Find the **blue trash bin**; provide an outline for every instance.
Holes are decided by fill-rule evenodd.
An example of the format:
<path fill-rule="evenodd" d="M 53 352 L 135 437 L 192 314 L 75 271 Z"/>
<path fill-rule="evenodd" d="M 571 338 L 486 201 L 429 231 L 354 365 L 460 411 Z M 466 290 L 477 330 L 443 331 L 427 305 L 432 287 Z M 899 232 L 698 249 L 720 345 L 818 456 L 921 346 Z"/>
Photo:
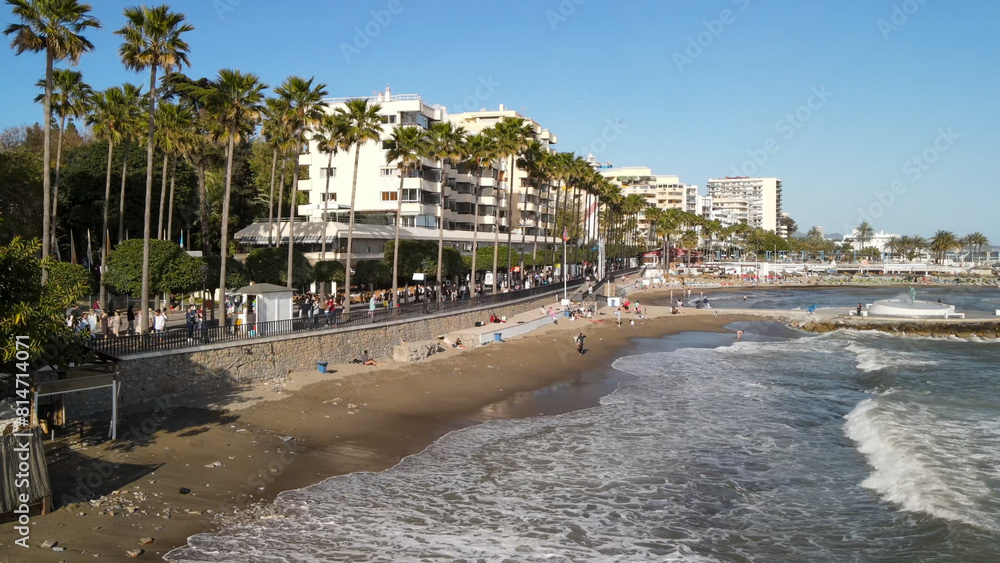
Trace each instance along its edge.
<path fill-rule="evenodd" d="M 502 333 L 494 333 L 494 342 L 502 342 Z"/>
<path fill-rule="evenodd" d="M 571 311 L 567 310 L 564 312 L 564 316 L 568 318 L 571 317 L 572 314 Z"/>
<path fill-rule="evenodd" d="M 320 373 L 327 373 L 327 370 L 328 362 L 317 362 L 317 368 Z"/>

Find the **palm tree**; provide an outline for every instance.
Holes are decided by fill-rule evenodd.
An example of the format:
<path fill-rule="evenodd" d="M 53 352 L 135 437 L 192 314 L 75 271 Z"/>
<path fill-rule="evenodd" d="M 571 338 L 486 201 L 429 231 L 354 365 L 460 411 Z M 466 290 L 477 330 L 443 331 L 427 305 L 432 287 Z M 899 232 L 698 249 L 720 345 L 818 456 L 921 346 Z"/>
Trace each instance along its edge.
<path fill-rule="evenodd" d="M 976 247 L 976 252 L 973 258 L 973 262 L 975 263 L 975 259 L 981 255 L 982 251 L 982 247 L 988 245 L 989 241 L 987 236 L 978 231 L 971 234 L 967 237 L 972 245 Z"/>
<path fill-rule="evenodd" d="M 497 123 L 492 129 L 501 159 L 509 158 L 509 165 L 507 169 L 507 201 L 508 205 L 507 214 L 507 253 L 508 287 L 511 280 L 511 263 L 512 249 L 511 242 L 513 222 L 513 197 L 515 190 L 515 180 L 516 174 L 515 159 L 527 149 L 531 140 L 535 134 L 534 128 L 522 118 L 506 118 Z"/>
<path fill-rule="evenodd" d="M 382 109 L 380 104 L 369 104 L 368 99 L 353 99 L 346 102 L 344 107 L 337 108 L 337 113 L 347 120 L 346 138 L 348 147 L 355 147 L 355 154 L 350 205 L 345 271 L 345 314 L 350 314 L 351 266 L 355 212 L 356 192 L 360 150 L 367 142 L 380 140 L 382 132 L 382 126 L 380 117 L 377 113 Z"/>
<path fill-rule="evenodd" d="M 281 213 L 281 205 L 284 189 L 284 178 L 289 141 L 287 137 L 284 119 L 287 109 L 286 105 L 280 98 L 268 98 L 265 103 L 262 131 L 265 140 L 272 149 L 272 167 L 270 183 L 268 245 L 272 246 L 272 237 L 274 232 L 275 213 L 274 196 L 276 169 L 280 155 L 281 167 L 281 180 L 279 188 L 277 211 L 277 221 L 280 225 Z M 278 241 L 273 242 L 276 247 L 280 243 L 280 227 Z"/>
<path fill-rule="evenodd" d="M 291 209 L 289 215 L 289 225 L 286 286 L 291 289 L 293 285 L 294 217 L 297 205 L 297 189 L 299 168 L 297 159 L 302 146 L 306 142 L 305 135 L 306 131 L 318 123 L 324 114 L 323 110 L 327 105 L 322 98 L 327 95 L 324 84 L 313 85 L 314 78 L 306 79 L 296 76 L 289 76 L 275 91 L 285 108 L 284 121 L 289 140 L 295 144 L 296 149 L 293 154 L 293 161 Z"/>
<path fill-rule="evenodd" d="M 933 236 L 930 241 L 930 249 L 938 255 L 938 263 L 943 264 L 946 253 L 955 248 L 960 246 L 957 238 L 952 231 L 942 230 L 938 230 Z"/>
<path fill-rule="evenodd" d="M 341 115 L 334 114 L 325 114 L 320 120 L 319 125 L 312 138 L 317 144 L 317 151 L 328 154 L 328 161 L 326 170 L 325 187 L 323 202 L 323 213 L 324 231 L 321 244 L 321 260 L 326 260 L 326 251 L 327 239 L 325 227 L 329 220 L 328 215 L 329 189 L 332 172 L 332 165 L 333 157 L 341 150 L 349 150 L 345 143 L 346 139 L 346 123 Z M 272 166 L 272 198 L 273 196 L 273 183 L 274 171 Z"/>
<path fill-rule="evenodd" d="M 206 108 L 213 121 L 219 126 L 221 137 L 227 140 L 225 189 L 222 208 L 220 255 L 220 288 L 221 300 L 225 298 L 227 268 L 229 213 L 235 143 L 245 138 L 252 132 L 260 118 L 262 110 L 263 91 L 268 85 L 261 83 L 256 75 L 229 69 L 221 69 L 212 89 L 207 92 Z M 222 324 L 226 325 L 226 309 L 222 306 Z"/>
<path fill-rule="evenodd" d="M 531 141 L 517 162 L 517 167 L 525 170 L 528 186 L 536 190 L 540 189 L 544 174 L 545 159 L 548 152 L 538 141 Z M 535 221 L 535 235 L 533 257 L 533 266 L 535 256 L 537 252 L 538 220 L 538 206 L 536 202 Z M 523 277 L 524 267 L 524 250 L 526 229 L 522 228 L 521 253 L 520 267 Z M 522 200 L 521 216 L 527 215 L 527 195 Z"/>
<path fill-rule="evenodd" d="M 87 114 L 93 92 L 92 88 L 82 80 L 82 73 L 67 69 L 53 69 L 52 109 L 59 118 L 59 123 L 56 150 L 55 179 L 52 192 L 51 240 L 53 253 L 59 258 L 59 248 L 56 232 L 58 221 L 58 207 L 62 149 L 65 127 L 67 118 L 73 118 L 78 119 Z M 44 102 L 45 93 L 35 97 L 35 103 Z M 42 79 L 35 85 L 44 90 L 46 81 Z"/>
<path fill-rule="evenodd" d="M 494 139 L 483 133 L 467 137 L 462 153 L 466 156 L 466 164 L 477 172 L 477 181 L 474 189 L 473 206 L 474 223 L 471 262 L 470 295 L 475 296 L 475 289 L 477 273 L 478 238 L 480 187 L 483 169 L 491 165 L 497 158 L 497 149 Z M 494 289 L 497 284 L 495 275 L 493 281 Z"/>
<path fill-rule="evenodd" d="M 124 134 L 123 130 L 130 119 L 129 100 L 121 87 L 112 87 L 92 97 L 93 112 L 88 115 L 86 120 L 96 137 L 107 140 L 108 148 L 105 195 L 103 205 L 103 226 L 102 231 L 104 239 L 101 249 L 100 290 L 100 302 L 105 303 L 106 291 L 104 281 L 107 252 L 109 209 L 113 155 L 115 144 L 121 142 Z"/>
<path fill-rule="evenodd" d="M 164 158 L 163 177 L 166 178 L 166 166 L 167 156 L 171 156 L 170 183 L 165 239 L 172 240 L 172 227 L 177 161 L 179 155 L 186 152 L 195 135 L 195 116 L 191 107 L 186 104 L 180 104 L 164 103 L 158 108 L 160 115 L 158 119 L 158 132 L 161 136 L 160 143 L 165 154 Z M 163 192 L 167 191 L 162 189 L 161 196 L 160 224 L 162 230 L 163 200 Z"/>
<path fill-rule="evenodd" d="M 144 114 L 142 107 L 142 98 L 141 87 L 126 82 L 122 87 L 122 102 L 125 115 L 122 124 L 122 143 L 123 147 L 119 210 L 118 241 L 119 245 L 124 239 L 124 218 L 125 192 L 127 180 L 128 158 L 131 142 L 140 136 Z"/>
<path fill-rule="evenodd" d="M 874 233 L 874 229 L 869 222 L 863 221 L 855 228 L 856 232 L 855 239 L 857 243 L 856 249 L 860 251 L 866 247 L 866 243 L 872 239 Z"/>
<path fill-rule="evenodd" d="M 438 238 L 437 283 L 442 285 L 443 279 L 443 253 L 445 222 L 444 214 L 446 207 L 447 173 L 448 167 L 461 160 L 464 156 L 462 151 L 467 135 L 466 129 L 461 126 L 456 126 L 447 121 L 431 123 L 427 140 L 426 153 L 427 157 L 441 162 L 439 211 Z"/>
<path fill-rule="evenodd" d="M 397 197 L 397 212 L 395 220 L 395 228 L 392 287 L 393 307 L 398 307 L 398 280 L 399 242 L 404 180 L 408 172 L 415 169 L 426 151 L 427 135 L 422 129 L 414 126 L 398 126 L 393 129 L 391 138 L 386 142 L 386 153 L 385 158 L 387 163 L 398 162 L 400 182 Z M 442 283 L 439 277 L 438 284 Z"/>
<path fill-rule="evenodd" d="M 188 44 L 180 37 L 183 33 L 194 30 L 193 26 L 183 23 L 185 18 L 183 14 L 169 11 L 169 6 L 163 5 L 154 8 L 144 7 L 127 8 L 124 13 L 128 23 L 114 33 L 124 38 L 119 50 L 119 54 L 126 68 L 137 72 L 149 69 L 150 75 L 148 98 L 148 109 L 147 162 L 144 219 L 141 306 L 144 310 L 148 306 L 149 290 L 150 222 L 153 176 L 153 163 L 155 140 L 156 76 L 161 67 L 168 76 L 173 69 L 189 64 L 187 53 L 189 49 Z M 146 333 L 149 327 L 139 326 L 140 333 Z"/>
<path fill-rule="evenodd" d="M 12 37 L 11 46 L 18 55 L 28 52 L 38 53 L 44 51 L 46 56 L 43 131 L 43 180 L 42 241 L 41 257 L 44 263 L 51 247 L 50 236 L 51 206 L 51 133 L 54 62 L 68 59 L 74 66 L 84 53 L 94 49 L 93 43 L 80 34 L 90 28 L 101 28 L 99 20 L 89 15 L 91 5 L 81 4 L 76 0 L 6 0 L 20 23 L 8 24 L 3 33 Z M 43 285 L 47 280 L 48 271 L 43 267 L 41 275 Z"/>

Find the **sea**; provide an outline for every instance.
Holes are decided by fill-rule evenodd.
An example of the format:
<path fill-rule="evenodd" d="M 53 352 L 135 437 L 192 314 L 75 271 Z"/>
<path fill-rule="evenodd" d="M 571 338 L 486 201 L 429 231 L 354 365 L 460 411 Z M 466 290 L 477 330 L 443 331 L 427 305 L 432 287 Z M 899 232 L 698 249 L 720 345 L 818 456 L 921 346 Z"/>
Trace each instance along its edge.
<path fill-rule="evenodd" d="M 189 538 L 188 545 L 167 554 L 171 561 L 296 562 L 357 561 L 411 562 L 868 561 L 1000 562 L 1000 343 L 973 340 L 900 338 L 876 332 L 840 331 L 810 336 L 771 322 L 737 322 L 726 328 L 746 331 L 742 342 L 729 333 L 688 332 L 638 341 L 607 375 L 619 384 L 594 407 L 557 415 L 492 421 L 452 432 L 386 471 L 333 477 L 313 486 L 280 494 L 275 517 Z"/>

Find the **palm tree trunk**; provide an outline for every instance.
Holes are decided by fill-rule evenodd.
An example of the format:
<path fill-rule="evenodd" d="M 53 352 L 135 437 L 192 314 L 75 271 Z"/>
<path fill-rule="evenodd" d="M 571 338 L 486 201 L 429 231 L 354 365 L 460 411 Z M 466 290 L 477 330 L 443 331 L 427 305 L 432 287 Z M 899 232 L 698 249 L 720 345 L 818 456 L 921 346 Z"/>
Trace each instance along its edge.
<path fill-rule="evenodd" d="M 290 202 L 291 206 L 289 214 L 289 232 L 286 277 L 286 287 L 293 288 L 293 268 L 294 246 L 294 221 L 296 213 L 298 172 L 299 168 L 298 163 L 298 150 L 296 150 L 292 176 L 292 189 Z"/>
<path fill-rule="evenodd" d="M 166 201 L 167 185 L 168 173 L 167 175 L 168 157 L 168 153 L 165 149 L 164 152 L 163 163 L 161 169 L 161 187 L 160 200 L 158 214 L 158 220 L 157 239 L 164 239 L 164 220 Z"/>
<path fill-rule="evenodd" d="M 46 61 L 43 129 L 43 209 L 42 242 L 41 257 L 43 264 L 49 253 L 51 246 L 50 238 L 51 180 L 51 120 L 52 106 L 51 102 L 53 74 L 53 62 L 54 58 L 53 47 L 47 47 L 46 52 Z M 43 266 L 41 274 L 41 280 L 43 285 L 47 283 L 48 273 L 47 269 Z"/>
<path fill-rule="evenodd" d="M 107 237 L 109 214 L 109 204 L 111 184 L 113 148 L 114 146 L 113 140 L 109 139 L 108 158 L 106 177 L 106 183 L 105 196 L 103 204 L 103 224 L 102 233 L 104 233 L 105 241 L 102 245 L 101 258 L 100 280 L 99 299 L 102 304 L 105 303 L 106 292 L 105 281 L 105 268 L 108 250 L 107 245 L 108 235 Z"/>
<path fill-rule="evenodd" d="M 494 229 L 493 259 L 492 274 L 493 278 L 492 293 L 496 295 L 499 283 L 498 276 L 499 234 L 499 212 L 498 191 L 494 184 L 493 192 L 494 206 Z"/>
<path fill-rule="evenodd" d="M 557 181 L 556 192 L 556 200 L 553 215 L 553 227 L 550 233 L 550 237 L 554 240 L 559 236 L 557 232 L 558 231 L 559 207 L 561 195 L 561 187 Z M 556 253 L 553 247 L 551 257 L 552 257 L 551 264 L 551 268 L 554 269 L 556 259 L 555 257 Z M 555 243 L 550 241 L 550 247 Z"/>
<path fill-rule="evenodd" d="M 220 252 L 220 273 L 219 282 L 222 326 L 227 326 L 227 313 L 225 302 L 227 267 L 228 229 L 229 211 L 231 191 L 232 168 L 234 153 L 234 140 L 236 133 L 236 128 L 231 126 L 227 154 L 225 189 L 222 210 Z"/>
<path fill-rule="evenodd" d="M 149 292 L 150 258 L 150 220 L 152 197 L 153 173 L 154 142 L 155 124 L 154 120 L 156 96 L 156 68 L 155 64 L 151 67 L 148 116 L 147 160 L 144 218 L 141 300 L 140 306 L 145 313 L 148 307 Z M 139 326 L 140 334 L 148 333 L 148 326 Z M 147 314 L 143 314 L 143 319 L 147 318 Z M 144 320 L 143 325 L 147 324 Z"/>
<path fill-rule="evenodd" d="M 351 288 L 351 265 L 353 241 L 353 234 L 355 219 L 355 210 L 357 179 L 361 144 L 356 144 L 356 150 L 353 174 L 351 197 L 351 205 L 349 213 L 349 221 L 348 236 L 346 254 L 345 277 L 345 307 L 344 312 L 349 320 L 351 300 L 350 290 Z"/>
<path fill-rule="evenodd" d="M 440 301 L 443 288 L 443 245 L 444 223 L 444 204 L 445 200 L 444 193 L 447 186 L 447 175 L 445 171 L 446 162 L 442 160 L 441 185 L 439 204 L 439 233 L 437 261 L 437 281 L 439 288 L 438 297 Z"/>
<path fill-rule="evenodd" d="M 119 209 L 118 243 L 121 244 L 124 239 L 124 220 L 125 198 L 125 194 L 128 158 L 130 146 L 130 141 L 127 137 L 124 142 L 123 159 L 120 194 Z"/>
<path fill-rule="evenodd" d="M 526 186 L 524 199 L 522 199 L 521 206 L 521 227 L 522 237 L 519 252 L 520 250 L 519 271 L 521 280 L 523 281 L 525 269 L 524 258 L 524 248 L 526 240 L 526 235 L 523 217 L 526 212 L 526 206 L 527 188 Z M 530 187 L 530 176 L 528 179 L 528 184 Z"/>
<path fill-rule="evenodd" d="M 52 202 L 51 239 L 53 253 L 57 260 L 61 260 L 60 251 L 56 232 L 58 221 L 58 198 L 60 183 L 61 157 L 65 126 L 66 116 L 61 116 L 57 140 L 55 174 L 55 179 L 53 187 Z"/>
<path fill-rule="evenodd" d="M 540 229 L 540 220 L 541 212 L 539 211 L 540 207 L 540 203 L 536 205 L 536 222 L 533 240 L 532 266 L 533 272 L 537 272 L 537 259 L 538 237 L 538 233 Z M 541 191 L 539 187 L 539 192 Z M 523 258 L 522 263 L 523 265 Z"/>
<path fill-rule="evenodd" d="M 330 173 L 332 165 L 333 152 L 332 151 L 328 153 L 328 164 L 326 174 L 326 179 L 324 195 L 323 210 L 322 216 L 323 220 L 323 231 L 321 245 L 321 260 L 326 261 L 326 248 L 327 244 L 326 239 L 327 238 L 326 233 L 327 225 L 329 221 L 327 214 L 329 198 Z M 274 173 L 272 168 L 272 187 Z"/>
<path fill-rule="evenodd" d="M 273 246 L 276 248 L 281 245 L 281 236 L 283 231 L 282 222 L 281 224 L 283 198 L 285 183 L 285 176 L 287 163 L 283 157 L 279 183 L 279 195 L 276 210 L 277 215 L 276 219 L 277 227 L 277 236 Z"/>
<path fill-rule="evenodd" d="M 271 246 L 272 242 L 272 237 L 274 226 L 274 193 L 276 174 L 276 168 L 278 151 L 276 146 L 273 151 L 269 198 L 268 239 L 268 246 Z"/>
<path fill-rule="evenodd" d="M 580 204 L 578 190 L 579 190 L 578 186 L 574 186 L 573 191 L 573 223 L 574 231 L 580 227 L 579 215 L 580 213 Z M 580 243 L 581 235 L 578 231 L 574 237 L 574 264 L 579 263 L 580 261 Z"/>
<path fill-rule="evenodd" d="M 476 286 L 477 272 L 478 234 L 478 212 L 480 188 L 479 186 L 482 178 L 482 170 L 480 169 L 478 175 L 476 187 L 474 189 L 474 223 L 472 249 L 471 266 L 471 273 L 469 289 L 470 296 L 476 296 L 475 288 Z"/>
<path fill-rule="evenodd" d="M 507 193 L 508 206 L 507 219 L 508 223 L 507 238 L 507 268 L 508 272 L 507 279 L 508 288 L 512 277 L 511 266 L 512 250 L 511 243 L 512 239 L 513 211 L 514 179 L 515 179 L 514 168 L 514 155 L 512 154 L 510 158 L 510 167 L 508 171 L 508 175 L 509 179 Z"/>
<path fill-rule="evenodd" d="M 400 172 L 400 179 L 397 200 L 397 211 L 395 223 L 394 249 L 393 260 L 392 289 L 392 302 L 394 314 L 399 307 L 398 298 L 398 274 L 399 252 L 400 226 L 401 220 L 402 198 L 402 193 L 404 181 L 404 175 L 405 171 L 401 167 Z M 439 273 L 440 271 L 440 257 L 439 259 Z"/>
<path fill-rule="evenodd" d="M 201 226 L 202 250 L 204 256 L 208 256 L 210 252 L 209 223 L 207 200 L 206 167 L 203 155 L 199 161 L 198 166 L 198 170 L 199 210 Z"/>
<path fill-rule="evenodd" d="M 172 240 L 172 225 L 174 201 L 176 178 L 177 155 L 174 155 L 171 163 L 170 186 L 168 208 L 167 231 L 166 240 Z"/>

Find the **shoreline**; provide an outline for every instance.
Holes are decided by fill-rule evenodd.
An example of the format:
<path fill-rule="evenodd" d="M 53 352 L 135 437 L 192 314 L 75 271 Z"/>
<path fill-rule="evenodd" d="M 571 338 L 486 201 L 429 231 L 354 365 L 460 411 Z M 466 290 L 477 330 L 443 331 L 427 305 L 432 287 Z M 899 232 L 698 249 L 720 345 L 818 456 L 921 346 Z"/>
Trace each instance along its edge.
<path fill-rule="evenodd" d="M 611 362 L 635 349 L 633 340 L 689 331 L 724 331 L 722 325 L 746 318 L 738 313 L 667 315 L 665 308 L 647 307 L 647 317 L 617 328 L 609 308 L 593 320 L 564 320 L 504 343 L 460 351 L 451 349 L 420 362 L 384 366 L 330 365 L 332 373 L 294 372 L 284 381 L 246 386 L 238 392 L 188 398 L 160 406 L 161 414 L 139 411 L 123 417 L 120 424 L 132 441 L 104 442 L 99 431 L 91 430 L 83 443 L 77 436 L 46 446 L 57 509 L 48 515 L 32 517 L 30 550 L 12 546 L 12 522 L 0 523 L 0 561 L 59 561 L 92 558 L 128 560 L 127 550 L 144 549 L 143 557 L 161 558 L 171 549 L 185 545 L 190 535 L 215 531 L 229 524 L 267 516 L 279 492 L 312 485 L 331 477 L 359 471 L 381 471 L 422 450 L 451 431 L 491 420 L 552 415 L 594 406 L 629 376 L 612 371 Z M 91 490 L 101 497 L 99 501 L 65 504 L 61 499 Z M 572 339 L 581 330 L 587 335 L 585 356 L 577 354 Z M 60 553 L 38 547 L 47 539 L 68 550 Z"/>

